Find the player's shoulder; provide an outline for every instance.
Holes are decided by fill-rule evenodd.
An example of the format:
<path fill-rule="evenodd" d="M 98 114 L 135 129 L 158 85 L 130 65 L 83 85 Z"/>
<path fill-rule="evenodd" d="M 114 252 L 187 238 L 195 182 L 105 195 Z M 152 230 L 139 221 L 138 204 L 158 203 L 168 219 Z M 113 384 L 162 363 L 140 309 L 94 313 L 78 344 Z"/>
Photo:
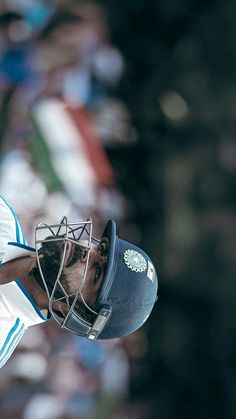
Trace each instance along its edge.
<path fill-rule="evenodd" d="M 10 205 L 4 197 L 0 195 L 0 204 L 1 216 L 1 220 L 5 219 L 7 216 L 7 219 L 14 221 L 16 217 L 13 210 Z"/>
<path fill-rule="evenodd" d="M 0 194 L 0 205 L 5 208 L 9 210 L 10 210 L 11 207 L 10 206 L 6 199 Z"/>
<path fill-rule="evenodd" d="M 0 241 L 3 240 L 4 242 L 8 242 L 12 241 L 21 244 L 26 244 L 26 240 L 23 233 L 18 219 L 13 209 L 7 200 L 1 195 L 0 196 Z"/>
<path fill-rule="evenodd" d="M 23 243 L 25 242 L 18 219 L 14 211 L 11 206 L 8 202 L 4 197 L 0 195 L 0 239 L 3 237 L 8 237 L 8 241 L 14 241 L 19 243 Z"/>

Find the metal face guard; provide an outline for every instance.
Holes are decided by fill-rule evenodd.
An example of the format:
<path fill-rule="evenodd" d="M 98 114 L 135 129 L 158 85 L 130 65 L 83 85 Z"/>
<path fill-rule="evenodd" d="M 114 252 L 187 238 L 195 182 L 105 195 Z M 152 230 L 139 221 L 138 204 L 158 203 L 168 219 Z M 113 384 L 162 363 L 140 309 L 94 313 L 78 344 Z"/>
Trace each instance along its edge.
<path fill-rule="evenodd" d="M 92 239 L 97 242 L 100 242 L 92 236 L 92 222 L 91 218 L 84 222 L 68 223 L 67 218 L 63 217 L 60 224 L 49 225 L 45 223 L 41 223 L 36 227 L 35 234 L 35 239 L 36 255 L 39 269 L 41 276 L 49 301 L 49 309 L 53 317 L 62 327 L 82 336 L 85 336 L 91 339 L 96 339 L 103 328 L 109 317 L 111 312 L 110 308 L 105 309 L 103 308 L 98 312 L 89 307 L 84 298 L 82 292 L 87 273 Z M 60 280 L 64 265 L 67 247 L 69 242 L 81 247 L 80 240 L 87 240 L 83 246 L 86 251 L 87 257 L 85 263 L 85 267 L 82 281 L 77 292 L 73 294 L 68 294 Z M 40 248 L 44 242 L 55 242 L 58 241 L 63 242 L 61 259 L 59 268 L 53 288 L 50 290 L 45 278 L 41 263 L 41 259 Z M 62 300 L 67 303 L 69 310 L 65 318 L 53 309 L 54 303 Z M 83 307 L 84 311 L 88 311 L 92 320 L 88 320 L 74 308 L 78 300 Z"/>

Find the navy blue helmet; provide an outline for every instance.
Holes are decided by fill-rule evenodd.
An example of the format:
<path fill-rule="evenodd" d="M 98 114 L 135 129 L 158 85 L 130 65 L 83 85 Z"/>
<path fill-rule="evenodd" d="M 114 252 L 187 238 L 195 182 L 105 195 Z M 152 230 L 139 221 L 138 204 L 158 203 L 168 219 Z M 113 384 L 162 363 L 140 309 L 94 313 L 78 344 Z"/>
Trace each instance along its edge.
<path fill-rule="evenodd" d="M 149 316 L 157 299 L 158 282 L 155 268 L 149 256 L 140 248 L 118 237 L 116 230 L 116 223 L 112 219 L 108 222 L 100 240 L 96 239 L 92 236 L 92 220 L 90 219 L 85 222 L 73 223 L 68 223 L 65 216 L 61 223 L 54 225 L 40 224 L 36 229 L 36 251 L 39 268 L 44 286 L 49 297 L 49 309 L 53 317 L 64 328 L 89 339 L 113 339 L 128 335 L 141 327 Z M 83 296 L 83 291 L 81 287 L 76 294 L 72 296 L 67 293 L 60 279 L 64 264 L 64 259 L 68 242 L 79 245 L 83 234 L 87 234 L 87 249 L 89 250 L 92 242 L 98 243 L 105 239 L 107 243 L 107 261 L 103 281 L 95 305 L 91 307 L 87 304 Z M 38 232 L 49 229 L 52 236 L 45 241 L 63 241 L 64 249 L 61 264 L 54 286 L 50 288 L 45 278 L 41 263 L 40 248 L 45 239 L 38 238 Z M 62 299 L 66 301 L 69 308 L 66 316 L 62 316 L 54 310 L 54 302 Z M 85 282 L 89 260 L 89 251 L 83 282 Z M 82 310 L 77 309 L 78 300 L 83 306 Z M 60 287 L 60 293 L 57 292 Z"/>

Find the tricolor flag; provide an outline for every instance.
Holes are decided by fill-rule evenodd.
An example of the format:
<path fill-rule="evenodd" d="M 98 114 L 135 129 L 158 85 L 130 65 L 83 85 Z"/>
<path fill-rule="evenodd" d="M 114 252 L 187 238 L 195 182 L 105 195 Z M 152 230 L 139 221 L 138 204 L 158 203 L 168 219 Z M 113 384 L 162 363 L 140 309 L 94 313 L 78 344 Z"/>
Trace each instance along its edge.
<path fill-rule="evenodd" d="M 154 283 L 155 276 L 156 274 L 155 269 L 153 264 L 148 260 L 148 264 L 147 277 Z"/>
<path fill-rule="evenodd" d="M 98 198 L 99 188 L 113 185 L 115 177 L 114 171 L 109 163 L 102 145 L 97 135 L 94 123 L 92 117 L 87 109 L 82 106 L 76 107 L 68 105 L 55 98 L 41 101 L 34 108 L 32 112 L 32 118 L 35 135 L 32 142 L 32 150 L 36 167 L 39 169 L 49 190 L 56 190 L 61 189 L 65 190 L 72 200 L 76 203 L 84 207 L 91 206 L 91 203 Z"/>

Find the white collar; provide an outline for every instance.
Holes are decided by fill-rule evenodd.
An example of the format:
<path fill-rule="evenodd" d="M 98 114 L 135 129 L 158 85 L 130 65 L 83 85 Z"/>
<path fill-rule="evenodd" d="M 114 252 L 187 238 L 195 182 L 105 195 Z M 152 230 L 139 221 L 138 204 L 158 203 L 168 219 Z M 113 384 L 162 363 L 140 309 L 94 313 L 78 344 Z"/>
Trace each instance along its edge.
<path fill-rule="evenodd" d="M 11 260 L 22 257 L 27 256 L 35 256 L 35 249 L 29 246 L 15 242 L 8 242 L 6 250 L 2 263 L 5 263 Z"/>

